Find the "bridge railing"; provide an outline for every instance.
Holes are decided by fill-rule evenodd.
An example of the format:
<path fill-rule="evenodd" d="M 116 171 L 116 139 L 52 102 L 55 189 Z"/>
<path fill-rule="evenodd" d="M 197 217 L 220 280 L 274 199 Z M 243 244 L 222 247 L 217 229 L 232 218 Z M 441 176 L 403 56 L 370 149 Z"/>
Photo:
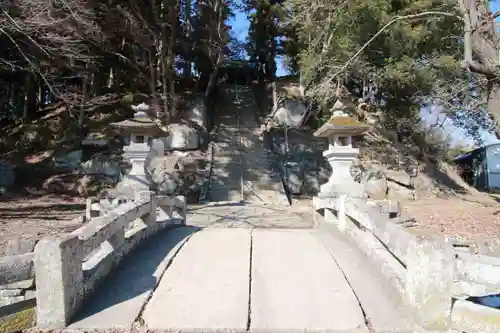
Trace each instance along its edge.
<path fill-rule="evenodd" d="M 495 252 L 491 247 L 488 255 L 467 253 L 457 241 L 436 235 L 424 237 L 413 232 L 408 227 L 412 225 L 414 219 L 404 219 L 400 217 L 390 218 L 386 209 L 378 203 L 344 196 L 334 198 L 314 197 L 315 209 L 324 209 L 324 220 L 354 241 L 376 265 L 384 276 L 397 290 L 403 303 L 411 308 L 422 326 L 431 329 L 454 329 L 464 332 L 500 332 L 500 311 L 473 303 L 468 300 L 471 296 L 500 294 L 500 246 L 498 250 L 499 257 L 491 254 Z"/>
<path fill-rule="evenodd" d="M 168 197 L 157 196 L 150 192 L 140 192 L 133 201 L 126 202 L 100 216 L 94 217 L 83 226 L 71 233 L 44 238 L 36 245 L 34 261 L 36 274 L 37 296 L 37 326 L 41 328 L 62 328 L 66 326 L 84 302 L 94 291 L 99 284 L 118 263 L 133 249 L 144 240 L 158 231 L 168 226 L 181 224 L 185 223 L 186 213 L 186 204 L 184 196 Z"/>

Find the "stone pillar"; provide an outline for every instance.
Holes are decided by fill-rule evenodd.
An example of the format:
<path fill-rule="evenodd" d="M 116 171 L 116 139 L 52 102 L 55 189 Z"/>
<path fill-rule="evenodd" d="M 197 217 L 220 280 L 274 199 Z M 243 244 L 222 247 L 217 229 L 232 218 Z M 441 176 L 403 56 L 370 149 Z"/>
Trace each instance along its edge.
<path fill-rule="evenodd" d="M 338 217 L 337 228 L 340 232 L 345 233 L 347 230 L 347 217 L 345 211 L 345 204 L 347 199 L 347 195 L 343 194 L 341 194 L 338 199 L 337 201 L 338 209 Z"/>
<path fill-rule="evenodd" d="M 454 277 L 455 270 L 454 253 L 451 244 L 440 241 L 433 241 L 421 239 L 417 239 L 409 244 L 406 264 L 407 268 L 404 291 L 404 300 L 415 312 L 421 326 L 426 329 L 441 330 L 445 330 L 449 328 L 450 315 L 451 314 Z"/>
<path fill-rule="evenodd" d="M 79 239 L 75 236 L 68 235 L 60 237 L 48 237 L 41 240 L 36 245 L 34 258 L 37 293 L 37 327 L 54 329 L 65 328 L 80 307 L 82 303 L 84 295 L 84 284 L 82 263 L 83 259 L 83 254 L 78 252 L 81 249 Z"/>
<path fill-rule="evenodd" d="M 150 213 L 146 214 L 141 218 L 148 227 L 152 226 L 156 224 L 157 216 L 158 199 L 157 198 L 155 194 L 151 191 L 144 191 L 140 192 L 137 192 L 135 196 L 135 200 L 137 201 L 148 202 L 148 200 L 151 204 L 151 208 Z"/>

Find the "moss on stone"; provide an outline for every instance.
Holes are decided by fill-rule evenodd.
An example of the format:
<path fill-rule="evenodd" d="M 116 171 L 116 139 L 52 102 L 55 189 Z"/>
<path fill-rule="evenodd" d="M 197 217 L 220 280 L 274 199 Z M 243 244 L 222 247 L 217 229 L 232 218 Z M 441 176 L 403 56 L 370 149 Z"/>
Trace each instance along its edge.
<path fill-rule="evenodd" d="M 353 118 L 348 116 L 338 116 L 336 117 L 331 117 L 329 121 L 328 122 L 329 124 L 337 126 L 356 126 L 363 125 Z"/>
<path fill-rule="evenodd" d="M 0 332 L 5 333 L 12 333 L 21 331 L 36 326 L 36 307 L 32 307 L 21 311 L 14 314 L 9 315 L 0 319 Z"/>

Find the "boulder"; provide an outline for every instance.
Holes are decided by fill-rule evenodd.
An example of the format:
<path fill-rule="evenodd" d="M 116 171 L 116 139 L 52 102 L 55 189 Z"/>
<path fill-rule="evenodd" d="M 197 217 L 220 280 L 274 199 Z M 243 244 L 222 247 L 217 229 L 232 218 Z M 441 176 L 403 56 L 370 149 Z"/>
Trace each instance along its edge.
<path fill-rule="evenodd" d="M 317 172 L 312 170 L 305 170 L 304 173 L 304 177 L 302 193 L 312 195 L 316 195 L 319 193 L 320 189 L 320 183 L 318 177 Z"/>
<path fill-rule="evenodd" d="M 386 179 L 385 172 L 385 170 L 380 166 L 371 164 L 364 167 L 363 170 L 362 174 L 360 178 L 360 182 L 364 184 L 368 183 L 369 181 L 382 179 Z"/>
<path fill-rule="evenodd" d="M 83 153 L 82 150 L 76 150 L 74 151 L 56 154 L 53 159 L 54 166 L 58 169 L 68 170 L 72 170 L 78 168 L 82 160 Z"/>
<path fill-rule="evenodd" d="M 388 183 L 386 179 L 385 178 L 381 178 L 377 179 L 374 178 L 364 183 L 364 190 L 368 197 L 369 198 L 375 200 L 384 200 L 386 197 L 388 189 Z"/>
<path fill-rule="evenodd" d="M 413 200 L 415 199 L 414 192 L 412 190 L 400 185 L 397 183 L 391 181 L 389 182 L 388 183 L 388 199 L 391 200 L 404 201 Z"/>
<path fill-rule="evenodd" d="M 12 164 L 5 160 L 0 160 L 0 187 L 5 187 L 5 188 L 9 187 L 13 185 L 15 181 L 15 174 Z"/>
<path fill-rule="evenodd" d="M 122 170 L 119 162 L 112 159 L 108 156 L 105 156 L 100 154 L 96 154 L 89 160 L 85 161 L 80 164 L 80 168 L 83 173 L 88 174 L 102 174 L 113 179 L 119 180 L 120 175 Z"/>
<path fill-rule="evenodd" d="M 386 172 L 386 176 L 388 180 L 398 183 L 405 186 L 410 187 L 412 182 L 411 179 L 410 175 L 406 172 L 402 170 L 387 170 Z"/>
<path fill-rule="evenodd" d="M 293 99 L 286 99 L 281 107 L 279 107 L 273 117 L 273 121 L 282 126 L 295 127 L 299 126 L 305 116 L 307 112 L 307 109 L 303 102 Z"/>
<path fill-rule="evenodd" d="M 52 176 L 46 179 L 41 187 L 49 193 L 58 194 L 76 195 L 87 196 L 91 196 L 99 193 L 104 188 L 109 187 L 114 185 L 113 180 L 103 175 L 93 174 L 95 175 L 84 175 L 74 173 L 70 174 L 60 174 Z"/>
<path fill-rule="evenodd" d="M 202 128 L 206 130 L 207 126 L 207 111 L 202 95 L 193 100 L 188 103 L 187 107 L 183 116 L 185 119 L 196 124 Z"/>
<path fill-rule="evenodd" d="M 165 150 L 169 151 L 174 150 L 193 150 L 199 148 L 199 140 L 200 140 L 198 132 L 193 128 L 186 124 L 177 123 L 173 123 L 168 126 L 168 136 L 165 140 Z"/>
<path fill-rule="evenodd" d="M 299 163 L 295 162 L 287 162 L 285 166 L 286 170 L 286 180 L 287 186 L 289 190 L 292 194 L 297 195 L 301 193 L 303 185 L 304 179 L 304 170 L 303 166 Z"/>

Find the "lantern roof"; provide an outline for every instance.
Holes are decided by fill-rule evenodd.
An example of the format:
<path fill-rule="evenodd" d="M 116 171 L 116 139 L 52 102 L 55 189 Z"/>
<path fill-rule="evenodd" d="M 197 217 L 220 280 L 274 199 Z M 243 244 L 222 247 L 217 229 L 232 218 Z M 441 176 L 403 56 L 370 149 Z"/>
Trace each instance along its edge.
<path fill-rule="evenodd" d="M 355 119 L 344 112 L 346 108 L 343 103 L 339 100 L 337 100 L 332 110 L 333 111 L 332 115 L 329 120 L 313 134 L 317 137 L 331 137 L 335 135 L 352 136 L 359 135 L 369 130 L 371 127 L 370 125 L 364 124 Z"/>

